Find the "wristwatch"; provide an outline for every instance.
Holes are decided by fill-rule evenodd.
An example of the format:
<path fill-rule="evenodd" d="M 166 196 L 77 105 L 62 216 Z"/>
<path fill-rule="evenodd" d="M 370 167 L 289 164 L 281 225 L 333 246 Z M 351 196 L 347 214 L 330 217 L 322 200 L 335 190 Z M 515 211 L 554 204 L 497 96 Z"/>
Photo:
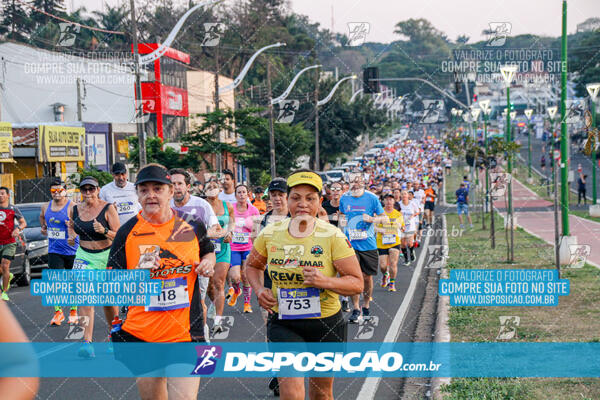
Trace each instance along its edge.
<path fill-rule="evenodd" d="M 106 227 L 105 226 L 104 235 L 108 235 L 107 234 L 109 231 L 110 230 Z"/>

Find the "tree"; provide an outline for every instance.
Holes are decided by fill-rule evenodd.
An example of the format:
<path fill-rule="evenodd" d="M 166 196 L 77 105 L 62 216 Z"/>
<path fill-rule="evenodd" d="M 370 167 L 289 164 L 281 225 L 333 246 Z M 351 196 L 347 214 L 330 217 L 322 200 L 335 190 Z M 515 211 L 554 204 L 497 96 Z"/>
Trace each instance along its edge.
<path fill-rule="evenodd" d="M 462 34 L 457 37 L 456 42 L 457 44 L 462 45 L 467 44 L 470 39 L 470 37 L 466 35 Z"/>
<path fill-rule="evenodd" d="M 32 29 L 32 21 L 24 5 L 16 0 L 8 0 L 3 3 L 1 10 L 2 10 L 2 17 L 0 21 L 0 34 L 6 34 L 6 38 L 16 41 L 25 41 Z"/>
<path fill-rule="evenodd" d="M 146 140 L 146 154 L 148 163 L 158 163 L 164 166 L 168 169 L 175 168 L 193 169 L 197 171 L 197 166 L 192 163 L 189 157 L 180 155 L 177 151 L 170 147 L 163 148 L 163 144 L 161 139 L 157 137 L 153 137 Z M 137 136 L 132 136 L 127 139 L 133 148 L 129 155 L 129 161 L 133 163 L 136 168 L 139 168 L 139 142 Z"/>

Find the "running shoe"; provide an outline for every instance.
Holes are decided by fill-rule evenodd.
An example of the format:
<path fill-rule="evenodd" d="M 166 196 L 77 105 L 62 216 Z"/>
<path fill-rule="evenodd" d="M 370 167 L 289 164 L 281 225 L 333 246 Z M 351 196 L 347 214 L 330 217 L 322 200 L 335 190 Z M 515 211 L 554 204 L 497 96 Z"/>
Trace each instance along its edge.
<path fill-rule="evenodd" d="M 414 252 L 415 251 L 411 252 L 410 257 L 411 261 L 415 261 L 416 258 Z"/>
<path fill-rule="evenodd" d="M 459 225 L 460 229 L 464 229 L 464 225 L 462 224 Z"/>
<path fill-rule="evenodd" d="M 95 352 L 93 346 L 91 342 L 85 341 L 79 349 L 78 352 L 78 356 L 87 359 L 96 357 L 95 356 Z"/>
<path fill-rule="evenodd" d="M 57 310 L 54 315 L 51 321 L 50 325 L 60 326 L 61 324 L 65 319 L 65 317 L 62 310 Z"/>
<path fill-rule="evenodd" d="M 349 304 L 348 300 L 342 300 L 341 305 L 342 311 L 345 312 L 349 312 L 350 310 Z"/>
<path fill-rule="evenodd" d="M 360 310 L 355 309 L 353 310 L 348 322 L 351 323 L 361 323 L 359 322 L 363 319 L 362 318 Z"/>
<path fill-rule="evenodd" d="M 419 246 L 419 241 L 415 241 L 414 244 L 414 248 L 418 248 Z"/>
<path fill-rule="evenodd" d="M 69 315 L 68 322 L 70 324 L 77 324 L 78 319 L 77 310 L 73 309 L 69 311 L 71 312 L 70 313 Z"/>
<path fill-rule="evenodd" d="M 253 311 L 250 303 L 244 303 L 243 312 L 244 313 L 252 313 Z"/>
<path fill-rule="evenodd" d="M 383 274 L 381 281 L 381 287 L 385 288 L 388 285 L 389 281 L 389 272 L 387 272 Z"/>
<path fill-rule="evenodd" d="M 394 283 L 390 283 L 388 286 L 388 291 L 391 292 L 396 292 L 395 284 Z"/>
<path fill-rule="evenodd" d="M 234 294 L 234 289 L 233 287 L 229 287 L 228 291 L 225 297 L 225 300 L 229 300 Z"/>
<path fill-rule="evenodd" d="M 9 298 L 6 292 L 3 291 L 1 295 L 1 299 L 5 301 L 9 301 Z"/>
<path fill-rule="evenodd" d="M 240 287 L 239 291 L 234 291 L 232 295 L 230 297 L 228 301 L 228 305 L 232 307 L 234 307 L 236 304 L 238 297 L 242 294 L 242 290 Z M 232 287 L 231 289 L 233 289 Z"/>
<path fill-rule="evenodd" d="M 214 303 L 211 302 L 211 303 L 207 310 L 207 318 L 215 320 L 214 319 L 216 315 L 216 309 Z"/>
<path fill-rule="evenodd" d="M 8 291 L 10 288 L 11 283 L 14 277 L 14 274 L 13 273 L 9 273 L 9 281 L 7 286 L 5 290 L 6 291 Z"/>
<path fill-rule="evenodd" d="M 366 321 L 371 319 L 370 312 L 369 308 L 362 307 L 362 311 L 363 319 Z"/>
<path fill-rule="evenodd" d="M 410 261 L 409 260 L 405 260 L 404 264 L 405 266 L 409 266 L 410 265 Z"/>
<path fill-rule="evenodd" d="M 470 224 L 470 228 L 473 229 L 474 227 L 474 225 L 472 224 Z"/>

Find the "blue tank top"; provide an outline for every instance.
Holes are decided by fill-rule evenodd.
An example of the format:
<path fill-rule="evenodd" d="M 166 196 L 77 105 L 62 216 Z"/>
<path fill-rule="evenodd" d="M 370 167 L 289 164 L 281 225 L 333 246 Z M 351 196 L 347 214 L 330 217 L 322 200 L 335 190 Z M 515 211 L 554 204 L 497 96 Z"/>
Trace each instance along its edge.
<path fill-rule="evenodd" d="M 79 245 L 79 238 L 77 237 L 75 241 L 75 246 L 70 246 L 67 241 L 68 235 L 67 223 L 68 217 L 68 208 L 70 204 L 70 199 L 65 206 L 60 211 L 52 211 L 52 201 L 50 201 L 45 213 L 45 218 L 47 229 L 48 240 L 49 244 L 48 249 L 48 253 L 55 253 L 63 255 L 75 255 L 77 249 Z"/>

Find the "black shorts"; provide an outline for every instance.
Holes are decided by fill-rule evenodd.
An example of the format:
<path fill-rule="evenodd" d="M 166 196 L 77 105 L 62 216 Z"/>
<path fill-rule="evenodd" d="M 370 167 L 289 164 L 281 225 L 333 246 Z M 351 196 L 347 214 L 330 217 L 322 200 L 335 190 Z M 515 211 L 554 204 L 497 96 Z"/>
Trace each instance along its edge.
<path fill-rule="evenodd" d="M 424 205 L 424 209 L 434 211 L 435 203 L 431 201 L 426 201 Z"/>
<path fill-rule="evenodd" d="M 151 356 L 143 357 L 145 346 L 136 346 L 136 344 L 148 343 L 137 337 L 122 329 L 118 331 L 111 333 L 111 339 L 114 349 L 114 358 L 124 364 L 134 376 L 141 376 L 152 372 L 164 370 L 167 365 L 174 364 L 180 364 L 182 360 L 186 359 L 185 354 L 181 354 L 180 350 L 185 350 L 183 347 L 170 349 L 170 352 L 163 355 L 160 358 Z M 194 342 L 205 343 L 204 340 L 191 340 Z"/>
<path fill-rule="evenodd" d="M 379 255 L 389 255 L 389 251 L 390 249 L 394 249 L 400 251 L 401 247 L 401 245 L 397 245 L 390 248 L 384 249 L 379 249 L 377 250 Z"/>
<path fill-rule="evenodd" d="M 360 251 L 356 250 L 355 252 L 357 257 L 363 274 L 366 275 L 374 276 L 378 274 L 378 251 L 374 250 Z"/>
<path fill-rule="evenodd" d="M 72 269 L 75 257 L 75 255 L 65 255 L 57 253 L 48 253 L 48 268 L 53 269 Z"/>
<path fill-rule="evenodd" d="M 269 342 L 347 342 L 347 322 L 343 317 L 341 310 L 329 317 L 324 318 L 304 319 L 280 320 L 277 313 L 270 314 L 267 323 L 267 337 Z"/>

